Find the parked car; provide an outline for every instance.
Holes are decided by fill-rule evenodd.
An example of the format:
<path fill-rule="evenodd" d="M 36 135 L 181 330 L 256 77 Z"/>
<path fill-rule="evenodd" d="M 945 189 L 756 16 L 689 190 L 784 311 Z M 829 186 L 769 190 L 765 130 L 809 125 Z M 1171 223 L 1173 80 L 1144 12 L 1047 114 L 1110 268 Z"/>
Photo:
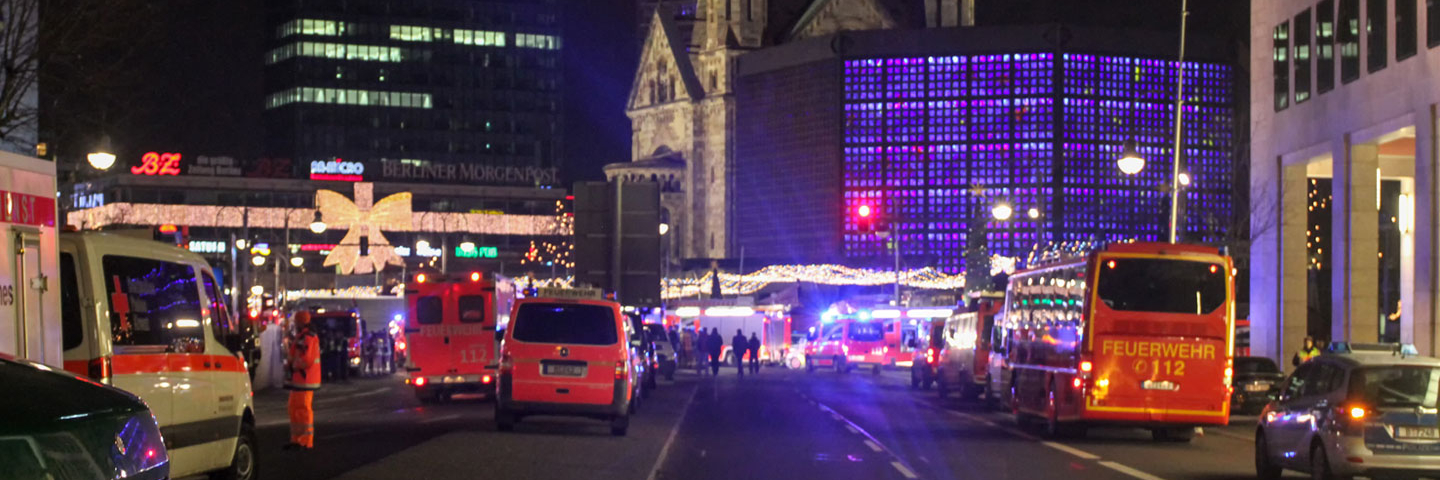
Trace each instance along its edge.
<path fill-rule="evenodd" d="M 1259 479 L 1278 479 L 1284 468 L 1306 472 L 1319 479 L 1359 476 L 1440 477 L 1440 417 L 1437 413 L 1437 399 L 1440 395 L 1440 359 L 1415 355 L 1413 347 L 1332 343 L 1329 352 L 1301 364 L 1285 381 L 1278 398 L 1266 406 L 1259 419 L 1255 442 L 1255 464 Z"/>
<path fill-rule="evenodd" d="M 1264 357 L 1235 357 L 1234 362 L 1233 393 L 1231 399 L 1231 413 L 1257 413 L 1278 396 L 1284 375 L 1276 363 L 1271 359 Z"/>
<path fill-rule="evenodd" d="M 646 336 L 653 346 L 655 354 L 655 370 L 657 375 L 661 375 L 668 381 L 673 381 L 675 372 L 678 368 L 677 355 L 674 344 L 670 340 L 668 333 L 662 325 L 648 324 L 645 328 Z"/>
<path fill-rule="evenodd" d="M 169 478 L 169 459 L 155 416 L 138 397 L 115 388 L 40 364 L 0 355 L 0 383 L 6 391 L 25 393 L 0 395 L 0 479 L 54 479 L 61 478 L 158 480 Z"/>

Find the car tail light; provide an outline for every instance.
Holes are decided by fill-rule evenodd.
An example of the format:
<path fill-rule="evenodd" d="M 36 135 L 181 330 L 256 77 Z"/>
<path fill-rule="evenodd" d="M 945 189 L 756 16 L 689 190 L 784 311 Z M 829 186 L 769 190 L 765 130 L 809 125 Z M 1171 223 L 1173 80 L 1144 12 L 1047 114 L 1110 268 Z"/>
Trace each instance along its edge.
<path fill-rule="evenodd" d="M 628 369 L 627 365 L 625 361 L 619 361 L 615 363 L 614 378 L 616 380 L 625 380 L 628 376 Z"/>
<path fill-rule="evenodd" d="M 414 385 L 418 387 L 422 387 L 426 385 L 428 383 L 426 378 L 424 377 L 419 377 L 414 380 Z"/>
<path fill-rule="evenodd" d="M 1336 407 L 1332 415 L 1338 428 L 1347 434 L 1358 435 L 1363 433 L 1363 429 L 1367 419 L 1374 412 L 1362 405 L 1352 404 L 1347 404 Z"/>
<path fill-rule="evenodd" d="M 1072 386 L 1077 389 L 1081 387 L 1083 385 L 1083 381 L 1081 378 L 1077 377 L 1072 380 Z"/>
<path fill-rule="evenodd" d="M 492 376 L 488 375 L 484 375 L 483 377 L 482 375 L 482 383 L 485 384 L 490 384 L 493 380 Z"/>
<path fill-rule="evenodd" d="M 416 276 L 416 282 L 422 284 L 426 282 L 427 278 L 426 274 L 421 273 Z"/>
<path fill-rule="evenodd" d="M 935 361 L 936 352 L 934 348 L 929 348 L 926 353 L 926 358 L 927 364 L 933 365 Z"/>
<path fill-rule="evenodd" d="M 1093 362 L 1087 358 L 1082 357 L 1082 358 L 1078 365 L 1079 377 L 1088 379 L 1091 375 L 1094 369 Z"/>
<path fill-rule="evenodd" d="M 481 274 L 478 272 L 472 272 L 470 276 L 470 280 L 473 282 L 478 282 L 481 278 Z"/>
<path fill-rule="evenodd" d="M 504 353 L 499 363 L 499 371 L 503 374 L 510 373 L 513 371 L 514 363 L 513 358 L 510 353 Z"/>
<path fill-rule="evenodd" d="M 88 376 L 99 382 L 108 384 L 112 371 L 112 359 L 108 356 L 92 359 L 88 364 Z"/>
<path fill-rule="evenodd" d="M 1224 373 L 1224 384 L 1228 387 L 1233 385 L 1233 358 L 1229 358 L 1231 359 L 1227 359 L 1226 366 Z"/>

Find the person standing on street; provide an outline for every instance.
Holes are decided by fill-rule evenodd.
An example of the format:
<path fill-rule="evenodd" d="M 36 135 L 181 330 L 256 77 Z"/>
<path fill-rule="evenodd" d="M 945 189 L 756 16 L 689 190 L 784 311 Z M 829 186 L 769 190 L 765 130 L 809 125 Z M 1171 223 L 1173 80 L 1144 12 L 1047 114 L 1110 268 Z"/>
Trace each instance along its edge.
<path fill-rule="evenodd" d="M 693 363 L 698 375 L 703 376 L 706 370 L 706 363 L 705 359 L 708 354 L 706 343 L 707 335 L 702 331 L 698 331 L 688 335 L 688 339 L 691 345 L 688 351 L 689 360 Z"/>
<path fill-rule="evenodd" d="M 285 446 L 286 450 L 298 449 L 313 450 L 314 426 L 313 395 L 321 384 L 320 345 L 319 340 L 311 328 L 309 312 L 302 311 L 294 314 L 292 338 L 289 343 L 285 388 L 290 390 L 288 409 L 290 421 L 290 443 Z"/>
<path fill-rule="evenodd" d="M 753 332 L 748 341 L 747 350 L 750 360 L 749 364 L 751 371 L 751 373 L 758 374 L 759 368 L 760 341 L 757 335 Z"/>
<path fill-rule="evenodd" d="M 1321 354 L 1320 350 L 1317 346 L 1315 340 L 1310 336 L 1305 336 L 1304 341 L 1303 348 L 1296 353 L 1292 359 L 1292 365 L 1297 367 L 1302 364 Z"/>
<path fill-rule="evenodd" d="M 707 349 L 711 368 L 712 376 L 718 376 L 721 364 L 721 354 L 723 349 L 724 341 L 718 331 L 718 328 L 713 328 L 705 342 L 705 345 Z"/>
<path fill-rule="evenodd" d="M 736 362 L 738 376 L 743 377 L 745 372 L 744 356 L 748 348 L 748 342 L 741 329 L 737 329 L 735 336 L 731 339 L 732 353 Z"/>

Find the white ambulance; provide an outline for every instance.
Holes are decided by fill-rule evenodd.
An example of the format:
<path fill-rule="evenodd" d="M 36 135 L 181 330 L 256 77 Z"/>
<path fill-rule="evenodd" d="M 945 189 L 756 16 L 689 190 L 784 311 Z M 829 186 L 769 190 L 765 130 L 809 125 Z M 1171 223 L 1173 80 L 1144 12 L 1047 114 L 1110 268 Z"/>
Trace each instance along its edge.
<path fill-rule="evenodd" d="M 209 472 L 212 478 L 246 480 L 257 478 L 258 464 L 251 386 L 244 361 L 237 354 L 238 336 L 212 269 L 195 253 L 151 240 L 96 233 L 57 233 L 55 164 L 0 151 L 0 267 L 0 353 L 64 368 L 141 396 L 158 420 L 171 460 L 170 474 L 176 478 Z"/>
<path fill-rule="evenodd" d="M 103 381 L 142 397 L 158 419 L 170 457 L 173 478 L 209 472 L 213 478 L 247 480 L 256 478 L 258 462 L 251 384 L 245 362 L 239 354 L 240 335 L 224 301 L 223 290 L 207 262 L 192 252 L 154 241 L 102 233 L 67 233 L 60 235 L 58 271 L 65 369 Z"/>
<path fill-rule="evenodd" d="M 0 152 L 0 251 L 0 327 L 0 353 L 58 367 L 63 365 L 57 273 L 56 187 L 54 163 L 9 153 Z"/>

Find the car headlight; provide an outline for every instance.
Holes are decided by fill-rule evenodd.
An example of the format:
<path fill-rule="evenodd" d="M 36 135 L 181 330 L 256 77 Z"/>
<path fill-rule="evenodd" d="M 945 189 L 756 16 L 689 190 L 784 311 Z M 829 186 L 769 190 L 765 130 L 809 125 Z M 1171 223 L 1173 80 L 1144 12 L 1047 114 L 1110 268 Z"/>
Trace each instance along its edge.
<path fill-rule="evenodd" d="M 114 437 L 114 443 L 111 449 L 111 457 L 117 472 L 124 476 L 133 475 L 159 467 L 168 465 L 168 456 L 158 424 L 152 414 L 146 412 L 132 417 L 124 423 Z"/>

